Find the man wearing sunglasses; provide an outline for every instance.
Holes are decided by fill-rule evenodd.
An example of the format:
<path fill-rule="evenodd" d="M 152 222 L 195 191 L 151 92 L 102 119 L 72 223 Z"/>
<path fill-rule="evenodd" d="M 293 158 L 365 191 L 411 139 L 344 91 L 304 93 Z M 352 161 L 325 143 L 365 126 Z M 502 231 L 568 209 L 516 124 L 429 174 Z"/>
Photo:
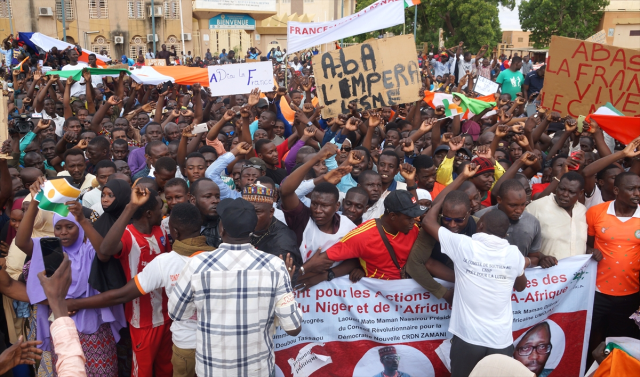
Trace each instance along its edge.
<path fill-rule="evenodd" d="M 435 280 L 434 276 L 450 282 L 454 282 L 454 265 L 450 258 L 441 252 L 441 244 L 424 229 L 422 229 L 411 251 L 406 268 L 409 275 L 424 288 L 439 298 L 443 298 L 451 304 L 453 300 L 453 289 L 447 289 Z M 438 218 L 438 223 L 451 232 L 471 237 L 476 233 L 478 218 L 471 215 L 471 203 L 467 194 L 461 188 L 469 177 L 461 173 L 446 189 L 450 193 L 442 207 L 442 213 Z"/>

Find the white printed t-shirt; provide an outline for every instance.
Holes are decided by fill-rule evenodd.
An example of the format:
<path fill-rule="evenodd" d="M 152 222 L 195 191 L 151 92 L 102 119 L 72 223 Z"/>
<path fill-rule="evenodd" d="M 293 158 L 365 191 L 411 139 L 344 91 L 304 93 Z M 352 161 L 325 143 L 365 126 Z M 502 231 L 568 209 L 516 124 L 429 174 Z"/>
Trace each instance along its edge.
<path fill-rule="evenodd" d="M 161 254 L 155 258 L 134 278 L 137 287 L 142 294 L 159 289 L 164 288 L 167 296 L 170 296 L 183 268 L 189 261 L 191 257 L 182 256 L 174 251 L 169 253 Z M 196 349 L 196 336 L 197 332 L 196 313 L 189 320 L 173 321 L 171 325 L 172 339 L 173 343 L 178 347 L 182 349 Z M 192 254 L 192 256 L 199 254 L 199 252 Z"/>
<path fill-rule="evenodd" d="M 513 344 L 512 327 L 513 315 L 512 310 L 511 297 L 515 280 L 524 270 L 525 260 L 517 246 L 509 245 L 507 240 L 483 233 L 477 233 L 470 237 L 453 233 L 441 226 L 438 233 L 442 252 L 450 257 L 454 263 L 455 273 L 455 291 L 449 331 L 467 343 L 495 349 L 503 349 Z"/>

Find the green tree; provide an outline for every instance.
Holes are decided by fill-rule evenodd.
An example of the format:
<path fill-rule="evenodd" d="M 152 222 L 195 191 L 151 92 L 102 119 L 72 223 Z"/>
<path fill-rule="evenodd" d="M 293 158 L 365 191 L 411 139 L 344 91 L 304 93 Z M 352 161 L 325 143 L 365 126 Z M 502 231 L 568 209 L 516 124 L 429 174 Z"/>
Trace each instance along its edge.
<path fill-rule="evenodd" d="M 465 41 L 465 48 L 475 53 L 484 43 L 494 47 L 501 41 L 502 37 L 498 16 L 498 6 L 501 5 L 510 9 L 514 8 L 516 0 L 423 0 L 418 7 L 418 12 L 416 34 L 416 42 L 419 44 L 423 42 L 438 44 L 438 29 L 442 27 L 445 46 L 450 47 L 456 45 L 461 41 Z M 405 9 L 405 24 L 353 37 L 348 41 L 361 42 L 369 38 L 373 38 L 386 32 L 391 32 L 397 35 L 403 34 L 403 29 L 408 34 L 413 33 L 415 7 Z M 357 2 L 356 12 L 374 3 L 377 0 L 362 0 Z"/>
<path fill-rule="evenodd" d="M 609 4 L 609 0 L 523 0 L 519 6 L 519 17 L 522 29 L 531 32 L 529 40 L 534 42 L 534 48 L 548 47 L 552 35 L 555 35 L 579 39 L 585 39 L 594 34 L 599 23 L 602 18 L 604 8 Z"/>

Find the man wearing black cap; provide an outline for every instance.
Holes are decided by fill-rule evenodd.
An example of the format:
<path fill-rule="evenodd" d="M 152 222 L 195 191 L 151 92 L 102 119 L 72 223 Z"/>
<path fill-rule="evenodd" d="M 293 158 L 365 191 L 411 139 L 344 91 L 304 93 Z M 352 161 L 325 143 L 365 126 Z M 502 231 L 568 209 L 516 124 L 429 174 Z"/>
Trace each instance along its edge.
<path fill-rule="evenodd" d="M 446 186 L 450 184 L 458 175 L 453 171 L 458 168 L 463 161 L 472 159 L 472 152 L 462 146 L 464 146 L 464 138 L 460 136 L 457 136 L 450 139 L 447 154 L 438 167 L 436 177 L 436 181 Z"/>
<path fill-rule="evenodd" d="M 320 273 L 334 262 L 355 258 L 359 258 L 366 277 L 393 280 L 401 279 L 403 269 L 408 258 L 413 244 L 418 237 L 419 229 L 415 223 L 416 219 L 426 212 L 426 207 L 421 207 L 411 193 L 404 190 L 397 190 L 390 193 L 384 200 L 385 211 L 382 217 L 365 222 L 347 234 L 337 243 L 318 258 L 311 260 L 305 264 L 305 270 L 314 273 Z"/>
<path fill-rule="evenodd" d="M 275 333 L 275 317 L 279 319 L 279 324 L 290 336 L 297 336 L 301 330 L 302 312 L 295 300 L 288 271 L 283 260 L 275 256 L 257 250 L 250 243 L 252 233 L 259 222 L 253 205 L 243 199 L 226 199 L 221 201 L 217 208 L 220 219 L 220 232 L 223 242 L 216 250 L 193 256 L 183 270 L 171 294 L 168 306 L 170 317 L 175 321 L 186 320 L 197 314 L 197 322 L 206 324 L 205 328 L 199 329 L 198 340 L 196 347 L 196 373 L 201 376 L 236 375 L 270 375 L 275 368 L 274 347 L 271 334 Z"/>

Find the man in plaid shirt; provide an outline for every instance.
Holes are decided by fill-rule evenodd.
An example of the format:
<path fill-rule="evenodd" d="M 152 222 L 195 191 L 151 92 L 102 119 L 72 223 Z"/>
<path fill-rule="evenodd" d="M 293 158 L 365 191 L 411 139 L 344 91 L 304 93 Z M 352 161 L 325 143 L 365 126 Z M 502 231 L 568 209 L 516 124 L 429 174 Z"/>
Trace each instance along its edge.
<path fill-rule="evenodd" d="M 176 321 L 189 319 L 196 313 L 197 319 L 196 374 L 203 377 L 258 376 L 275 376 L 275 367 L 273 339 L 276 315 L 280 326 L 291 336 L 297 336 L 301 330 L 302 314 L 295 300 L 289 274 L 282 259 L 254 248 L 250 243 L 250 236 L 257 223 L 257 217 L 253 205 L 241 198 L 233 199 L 228 198 L 221 201 L 216 208 L 220 218 L 220 232 L 223 242 L 216 250 L 194 256 L 184 268 L 171 294 L 168 306 L 170 317 Z"/>

